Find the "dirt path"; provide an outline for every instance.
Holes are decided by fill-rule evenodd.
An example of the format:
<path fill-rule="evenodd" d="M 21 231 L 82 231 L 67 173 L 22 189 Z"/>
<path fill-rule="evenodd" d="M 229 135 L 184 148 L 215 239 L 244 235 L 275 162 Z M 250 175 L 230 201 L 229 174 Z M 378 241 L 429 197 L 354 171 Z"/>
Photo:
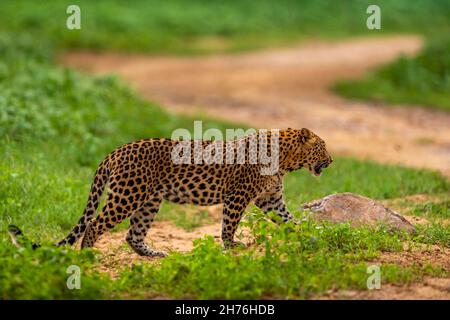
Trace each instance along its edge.
<path fill-rule="evenodd" d="M 392 108 L 361 102 L 351 102 L 338 97 L 329 90 L 329 86 L 338 79 L 359 77 L 370 68 L 393 59 L 400 54 L 415 54 L 421 46 L 421 39 L 414 36 L 398 36 L 385 38 L 354 39 L 337 42 L 309 42 L 297 47 L 234 55 L 221 55 L 205 57 L 157 57 L 151 56 L 83 53 L 71 53 L 61 58 L 63 63 L 95 73 L 116 73 L 131 83 L 145 96 L 174 111 L 193 114 L 203 113 L 217 118 L 245 123 L 254 127 L 278 128 L 285 127 L 308 127 L 324 138 L 333 153 L 373 159 L 385 163 L 398 163 L 410 166 L 437 169 L 450 177 L 450 114 L 411 107 Z"/>
<path fill-rule="evenodd" d="M 381 286 L 380 290 L 343 290 L 333 291 L 319 297 L 321 299 L 340 299 L 351 300 L 355 299 L 360 300 L 450 300 L 450 279 L 446 278 L 425 278 L 421 283 L 412 283 L 404 285 L 394 285 L 390 284 Z"/>

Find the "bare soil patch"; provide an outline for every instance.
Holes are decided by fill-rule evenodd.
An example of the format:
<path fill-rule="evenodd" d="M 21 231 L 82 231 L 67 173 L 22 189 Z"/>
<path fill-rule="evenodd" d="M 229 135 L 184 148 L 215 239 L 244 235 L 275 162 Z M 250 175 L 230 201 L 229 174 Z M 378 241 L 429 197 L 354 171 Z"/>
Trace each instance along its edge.
<path fill-rule="evenodd" d="M 93 73 L 116 73 L 134 85 L 143 95 L 173 111 L 191 114 L 201 113 L 221 119 L 244 123 L 259 128 L 308 127 L 324 138 L 333 153 L 371 159 L 384 163 L 395 163 L 413 167 L 436 169 L 450 177 L 450 114 L 416 107 L 402 107 L 394 108 L 380 104 L 348 101 L 333 94 L 328 88 L 337 80 L 360 77 L 373 67 L 391 61 L 400 54 L 413 55 L 422 47 L 422 39 L 416 36 L 392 36 L 380 38 L 358 38 L 336 42 L 313 41 L 288 49 L 277 49 L 251 53 L 197 57 L 173 57 L 80 52 L 74 52 L 61 57 L 61 62 Z"/>
<path fill-rule="evenodd" d="M 386 300 L 450 300 L 450 278 L 436 278 L 428 277 L 422 281 L 402 285 L 388 284 L 384 285 L 382 284 L 380 289 L 368 290 L 346 290 L 332 291 L 320 297 L 322 299 L 341 299 Z"/>
<path fill-rule="evenodd" d="M 219 223 L 200 227 L 190 232 L 176 226 L 171 221 L 155 221 L 149 234 L 146 241 L 155 249 L 164 251 L 170 254 L 175 251 L 180 252 L 190 252 L 193 248 L 193 241 L 206 235 L 213 235 L 219 242 L 221 226 Z M 162 258 L 143 257 L 133 252 L 131 248 L 127 245 L 125 239 L 127 231 L 109 232 L 101 237 L 95 246 L 102 254 L 101 271 L 108 272 L 114 279 L 118 272 L 125 266 L 131 267 L 135 262 L 146 262 L 153 263 Z"/>
<path fill-rule="evenodd" d="M 155 249 L 164 251 L 168 253 L 177 252 L 190 252 L 194 247 L 193 241 L 207 235 L 213 236 L 216 242 L 221 243 L 221 223 L 215 223 L 199 227 L 192 231 L 186 231 L 185 229 L 178 227 L 171 221 L 156 221 L 150 231 L 146 241 Z M 99 264 L 99 269 L 104 272 L 108 273 L 112 278 L 116 278 L 121 270 L 125 267 L 130 267 L 137 262 L 155 263 L 161 259 L 157 257 L 143 257 L 133 252 L 126 242 L 125 239 L 127 231 L 110 232 L 103 235 L 95 245 L 95 248 L 99 250 L 102 258 Z M 248 232 L 245 228 L 239 227 L 236 234 L 240 241 L 247 245 L 253 242 Z"/>
<path fill-rule="evenodd" d="M 405 267 L 409 267 L 414 265 L 423 267 L 429 265 L 434 267 L 441 268 L 446 272 L 450 272 L 450 249 L 436 245 L 407 248 L 408 244 L 405 244 L 405 250 L 400 253 L 396 252 L 385 252 L 374 262 L 382 264 L 397 264 Z"/>

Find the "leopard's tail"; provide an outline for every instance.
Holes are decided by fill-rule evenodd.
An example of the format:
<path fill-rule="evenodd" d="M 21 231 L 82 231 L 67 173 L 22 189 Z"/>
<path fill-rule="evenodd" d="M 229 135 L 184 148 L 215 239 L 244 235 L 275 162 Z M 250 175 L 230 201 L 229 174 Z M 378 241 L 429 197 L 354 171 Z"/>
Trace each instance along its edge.
<path fill-rule="evenodd" d="M 108 180 L 110 172 L 108 158 L 106 158 L 99 166 L 96 171 L 89 195 L 87 204 L 85 208 L 82 216 L 76 225 L 67 236 L 56 244 L 57 246 L 68 245 L 66 244 L 72 245 L 83 235 L 89 222 L 95 214 L 97 209 L 106 184 Z M 38 248 L 40 245 L 36 243 L 32 243 L 26 238 L 18 227 L 14 225 L 9 225 L 8 232 L 10 234 L 13 244 L 19 247 L 30 245 L 34 249 Z"/>
<path fill-rule="evenodd" d="M 96 171 L 89 195 L 86 207 L 85 208 L 83 214 L 76 225 L 66 237 L 56 244 L 59 246 L 68 245 L 66 244 L 72 245 L 79 239 L 83 236 L 88 224 L 95 214 L 99 204 L 102 195 L 109 178 L 110 171 L 109 166 L 109 159 L 107 158 L 101 162 Z"/>
<path fill-rule="evenodd" d="M 32 250 L 37 248 L 41 246 L 40 245 L 35 243 L 30 242 L 23 234 L 21 230 L 21 229 L 14 225 L 9 225 L 8 228 L 8 232 L 11 238 L 14 245 L 18 247 L 31 246 Z"/>

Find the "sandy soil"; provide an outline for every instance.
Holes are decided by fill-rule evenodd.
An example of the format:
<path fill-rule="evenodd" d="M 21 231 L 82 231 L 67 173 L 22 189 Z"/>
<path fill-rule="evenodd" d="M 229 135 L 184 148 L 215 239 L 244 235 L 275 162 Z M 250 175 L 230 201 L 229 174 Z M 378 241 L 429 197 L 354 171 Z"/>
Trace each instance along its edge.
<path fill-rule="evenodd" d="M 386 285 L 382 284 L 380 289 L 368 290 L 363 291 L 361 290 L 346 290 L 332 291 L 318 298 L 323 299 L 341 299 L 386 300 L 450 300 L 450 279 L 446 278 L 425 278 L 421 283 L 412 283 L 404 285 L 394 285 L 390 284 Z"/>
<path fill-rule="evenodd" d="M 385 163 L 400 163 L 408 166 L 437 169 L 450 177 L 450 114 L 426 109 L 407 107 L 390 108 L 384 105 L 350 101 L 340 98 L 328 89 L 338 79 L 360 77 L 372 67 L 390 61 L 400 54 L 412 55 L 420 49 L 422 42 L 417 36 L 396 36 L 384 38 L 359 38 L 337 42 L 308 42 L 296 47 L 251 53 L 202 57 L 166 57 L 135 55 L 101 54 L 82 52 L 71 53 L 61 57 L 62 63 L 95 73 L 116 73 L 134 85 L 143 95 L 173 111 L 191 114 L 205 114 L 218 118 L 247 124 L 257 128 L 308 127 L 320 135 L 333 153 L 373 159 Z"/>
<path fill-rule="evenodd" d="M 385 299 L 402 300 L 419 299 L 450 300 L 450 278 L 443 278 L 425 277 L 422 281 L 403 284 L 381 284 L 380 290 L 331 290 L 319 298 L 321 299 Z M 447 271 L 450 271 L 450 249 L 437 246 L 424 246 L 413 248 L 407 248 L 407 244 L 405 244 L 405 251 L 399 253 L 395 252 L 385 252 L 381 254 L 380 258 L 376 259 L 373 264 L 383 265 L 384 264 L 395 264 L 407 267 L 415 265 L 420 266 L 432 265 L 434 267 L 440 267 Z"/>
<path fill-rule="evenodd" d="M 213 224 L 200 227 L 190 232 L 176 226 L 170 221 L 155 221 L 147 240 L 150 245 L 157 250 L 164 251 L 170 254 L 172 252 L 190 252 L 193 248 L 193 241 L 207 235 L 214 236 L 216 243 L 221 243 L 220 237 L 221 231 L 221 223 L 219 222 Z M 101 251 L 103 257 L 100 266 L 101 270 L 110 274 L 113 278 L 117 277 L 117 272 L 124 266 L 130 266 L 139 261 L 154 262 L 161 258 L 154 258 L 142 257 L 133 252 L 125 242 L 125 238 L 127 231 L 119 231 L 105 234 L 94 246 Z M 242 235 L 240 241 L 247 245 L 252 242 L 247 230 L 239 228 L 236 235 Z"/>
<path fill-rule="evenodd" d="M 409 106 L 393 108 L 384 105 L 350 101 L 340 98 L 328 89 L 336 80 L 360 77 L 372 67 L 390 61 L 400 54 L 413 55 L 421 48 L 422 40 L 415 36 L 397 36 L 385 38 L 354 39 L 337 42 L 308 42 L 296 47 L 251 53 L 202 57 L 168 57 L 80 52 L 73 52 L 60 57 L 61 63 L 79 68 L 95 74 L 116 73 L 136 87 L 143 95 L 175 112 L 207 115 L 260 128 L 307 127 L 319 134 L 326 142 L 332 153 L 370 159 L 384 163 L 397 163 L 412 167 L 436 169 L 450 177 L 450 114 Z M 333 299 L 450 299 L 450 279 L 428 278 L 421 282 L 404 285 L 383 285 L 381 290 L 366 291 L 350 290 L 331 291 L 318 298 Z M 213 235 L 219 242 L 220 226 L 218 215 L 213 213 L 216 223 L 198 228 L 192 232 L 188 232 L 166 221 L 156 222 L 148 240 L 156 249 L 187 252 L 193 248 L 192 241 L 206 234 Z M 100 268 L 115 277 L 121 267 L 140 261 L 155 262 L 158 258 L 144 258 L 133 253 L 124 242 L 125 230 L 105 235 L 96 245 L 103 254 Z M 440 265 L 448 265 L 449 251 L 434 247 L 426 250 L 383 254 L 377 263 L 395 263 L 406 265 L 431 262 Z M 414 224 L 427 222 L 425 218 L 407 217 Z"/>
<path fill-rule="evenodd" d="M 209 225 L 198 228 L 192 232 L 188 232 L 183 229 L 176 226 L 171 221 L 156 221 L 153 226 L 147 241 L 151 246 L 157 250 L 164 251 L 170 254 L 172 251 L 185 252 L 190 252 L 193 248 L 193 240 L 200 238 L 206 235 L 213 235 L 219 242 L 220 230 L 220 224 Z M 107 272 L 114 278 L 118 276 L 117 272 L 125 266 L 131 266 L 135 263 L 141 261 L 152 262 L 161 258 L 153 258 L 143 257 L 133 252 L 125 241 L 126 231 L 119 231 L 105 234 L 94 246 L 102 253 L 103 258 L 101 262 L 100 269 L 105 272 Z"/>

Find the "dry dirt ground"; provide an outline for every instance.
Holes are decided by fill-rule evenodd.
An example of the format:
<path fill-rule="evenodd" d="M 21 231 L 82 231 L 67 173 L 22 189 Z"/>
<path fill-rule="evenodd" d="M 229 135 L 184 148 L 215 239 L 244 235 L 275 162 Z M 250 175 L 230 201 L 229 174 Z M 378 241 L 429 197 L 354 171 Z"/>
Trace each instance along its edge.
<path fill-rule="evenodd" d="M 361 158 L 370 158 L 380 162 L 397 163 L 409 166 L 436 169 L 450 177 L 450 114 L 426 109 L 410 107 L 393 107 L 363 102 L 353 102 L 340 98 L 328 89 L 336 80 L 360 77 L 372 67 L 389 61 L 401 54 L 412 55 L 421 48 L 422 40 L 415 36 L 396 36 L 384 38 L 359 38 L 336 42 L 308 42 L 297 47 L 250 53 L 201 57 L 174 57 L 76 52 L 61 57 L 61 62 L 93 73 L 116 73 L 136 87 L 143 95 L 173 111 L 194 114 L 201 114 L 245 124 L 257 128 L 307 127 L 318 133 L 327 143 L 328 147 L 334 154 L 349 155 Z"/>
<path fill-rule="evenodd" d="M 333 94 L 329 88 L 336 80 L 360 77 L 372 67 L 389 61 L 401 54 L 413 55 L 422 47 L 422 40 L 415 36 L 396 36 L 381 38 L 358 38 L 336 42 L 309 42 L 287 49 L 280 49 L 251 53 L 202 57 L 173 57 L 80 52 L 73 52 L 60 57 L 62 63 L 96 74 L 115 73 L 136 87 L 140 93 L 172 111 L 196 115 L 200 114 L 245 124 L 257 128 L 307 127 L 319 134 L 327 143 L 328 147 L 333 154 L 348 155 L 360 158 L 369 158 L 382 163 L 397 163 L 413 167 L 435 169 L 450 177 L 450 114 L 411 106 L 401 106 L 394 108 L 380 104 L 348 101 Z M 404 285 L 384 285 L 381 290 L 368 291 L 342 290 L 336 292 L 332 291 L 319 298 L 332 299 L 450 299 L 450 279 L 428 278 L 421 282 Z M 216 223 L 198 228 L 189 233 L 168 221 L 155 222 L 148 240 L 158 249 L 169 251 L 188 251 L 192 249 L 192 240 L 207 234 L 212 235 L 219 241 L 220 221 L 215 208 L 212 214 Z M 125 230 L 108 234 L 100 240 L 97 246 L 103 253 L 102 269 L 115 277 L 119 268 L 140 261 L 152 261 L 134 254 L 124 243 Z M 450 262 L 449 249 L 434 248 L 412 252 L 383 254 L 378 262 L 398 263 L 403 265 L 431 262 L 440 265 Z M 427 223 L 421 217 L 419 221 L 411 218 L 411 223 Z"/>

